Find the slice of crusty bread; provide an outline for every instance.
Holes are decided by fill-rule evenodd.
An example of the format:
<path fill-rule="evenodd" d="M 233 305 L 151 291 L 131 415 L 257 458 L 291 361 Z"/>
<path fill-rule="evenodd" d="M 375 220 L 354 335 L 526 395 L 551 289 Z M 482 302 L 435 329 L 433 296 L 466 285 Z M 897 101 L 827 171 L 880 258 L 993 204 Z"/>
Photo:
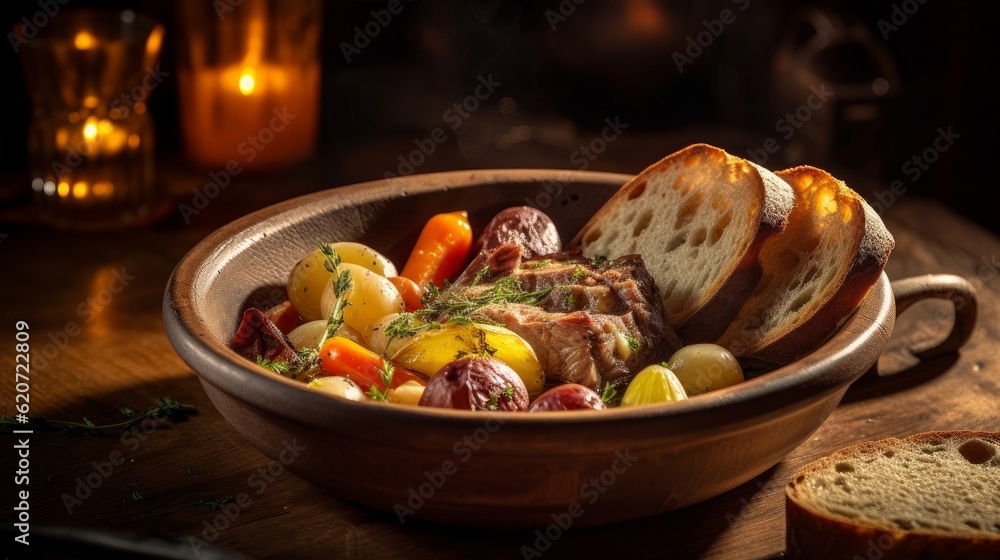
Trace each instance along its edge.
<path fill-rule="evenodd" d="M 794 203 L 791 187 L 772 173 L 752 163 L 705 144 L 695 144 L 668 156 L 646 169 L 620 188 L 583 228 L 570 244 L 570 248 L 581 248 L 585 256 L 614 258 L 639 253 L 659 288 L 668 323 L 686 343 L 712 341 L 721 333 L 760 280 L 758 256 L 765 239 L 784 228 Z"/>
<path fill-rule="evenodd" d="M 1000 558 L 1000 432 L 955 431 L 922 433 L 901 439 L 892 438 L 854 445 L 807 465 L 794 475 L 786 488 L 786 541 L 789 557 L 817 560 L 834 559 L 995 559 Z"/>
<path fill-rule="evenodd" d="M 765 242 L 760 257 L 764 272 L 760 282 L 731 325 L 716 342 L 746 362 L 783 365 L 803 356 L 821 344 L 858 305 L 883 270 L 894 241 L 878 216 L 858 194 L 826 172 L 813 167 L 803 166 L 775 173 L 795 189 L 796 204 L 785 229 Z"/>

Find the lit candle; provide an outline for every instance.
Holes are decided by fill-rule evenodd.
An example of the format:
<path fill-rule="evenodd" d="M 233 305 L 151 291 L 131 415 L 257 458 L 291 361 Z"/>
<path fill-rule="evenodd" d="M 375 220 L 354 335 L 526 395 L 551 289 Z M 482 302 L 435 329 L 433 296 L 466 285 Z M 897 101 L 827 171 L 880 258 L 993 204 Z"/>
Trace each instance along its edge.
<path fill-rule="evenodd" d="M 209 67 L 188 71 L 179 71 L 182 113 L 181 117 L 188 154 L 199 165 L 223 168 L 228 162 L 234 160 L 243 167 L 252 168 L 270 167 L 300 161 L 310 157 L 314 149 L 318 114 L 319 66 L 316 62 L 303 67 L 245 62 L 225 67 Z"/>
<path fill-rule="evenodd" d="M 229 17 L 219 20 L 211 9 L 181 5 L 189 28 L 207 28 L 206 32 L 190 34 L 184 44 L 186 48 L 178 67 L 178 78 L 182 128 L 188 157 L 201 166 L 216 169 L 224 168 L 232 161 L 245 168 L 275 167 L 308 159 L 313 155 L 317 133 L 320 73 L 317 51 L 319 2 L 301 2 L 292 7 L 272 0 L 247 0 Z"/>
<path fill-rule="evenodd" d="M 111 228 L 142 223 L 151 218 L 155 192 L 153 169 L 153 132 L 144 101 L 151 91 L 142 78 L 146 69 L 156 65 L 164 29 L 151 20 L 128 10 L 117 12 L 81 10 L 65 16 L 64 25 L 50 27 L 38 34 L 31 47 L 21 50 L 26 78 L 34 107 L 34 115 L 29 128 L 29 149 L 32 178 L 31 184 L 41 219 L 55 226 L 77 228 Z M 135 84 L 143 85 L 142 96 L 122 109 L 120 100 L 140 88 Z"/>

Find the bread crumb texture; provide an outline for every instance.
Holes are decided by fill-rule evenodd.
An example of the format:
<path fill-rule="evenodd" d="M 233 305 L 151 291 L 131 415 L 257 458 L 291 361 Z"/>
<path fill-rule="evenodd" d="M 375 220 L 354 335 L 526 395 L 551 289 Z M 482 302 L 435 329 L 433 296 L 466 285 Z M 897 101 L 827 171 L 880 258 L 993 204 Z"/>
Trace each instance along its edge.
<path fill-rule="evenodd" d="M 656 278 L 669 325 L 677 327 L 704 305 L 733 272 L 755 236 L 764 206 L 774 206 L 766 199 L 760 175 L 750 163 L 708 145 L 694 145 L 669 156 L 638 175 L 601 209 L 581 236 L 583 253 L 588 257 L 603 256 L 612 258 L 639 253 L 650 271 L 670 271 Z"/>
<path fill-rule="evenodd" d="M 1000 433 L 980 432 L 939 432 L 913 436 L 900 440 L 894 438 L 852 446 L 807 466 L 793 478 L 788 487 L 788 497 L 807 509 L 845 522 L 877 529 L 994 538 L 1000 539 Z"/>
<path fill-rule="evenodd" d="M 796 202 L 785 229 L 765 242 L 760 257 L 764 273 L 751 298 L 718 342 L 729 349 L 737 356 L 749 355 L 799 327 L 822 308 L 840 288 L 851 268 L 865 231 L 865 218 L 860 197 L 842 182 L 816 168 L 802 167 L 782 177 L 794 188 Z"/>

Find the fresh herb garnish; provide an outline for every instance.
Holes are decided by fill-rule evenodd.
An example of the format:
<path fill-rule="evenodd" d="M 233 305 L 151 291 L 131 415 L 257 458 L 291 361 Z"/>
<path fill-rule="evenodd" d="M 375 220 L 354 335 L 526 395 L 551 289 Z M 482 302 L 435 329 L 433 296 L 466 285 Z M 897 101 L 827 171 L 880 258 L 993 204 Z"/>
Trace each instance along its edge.
<path fill-rule="evenodd" d="M 631 350 L 635 350 L 639 347 L 639 343 L 635 338 L 629 337 L 625 337 L 625 339 L 628 345 Z"/>
<path fill-rule="evenodd" d="M 135 490 L 133 490 L 131 494 L 131 497 L 132 501 L 139 501 L 145 499 L 145 497 L 140 494 Z"/>
<path fill-rule="evenodd" d="M 476 275 L 471 282 L 471 286 L 476 286 L 489 272 L 489 266 L 485 266 L 478 271 Z"/>
<path fill-rule="evenodd" d="M 606 405 L 610 406 L 617 403 L 617 390 L 612 386 L 610 382 L 606 382 L 601 394 L 601 399 Z"/>
<path fill-rule="evenodd" d="M 333 282 L 334 295 L 337 299 L 327 320 L 326 328 L 317 345 L 317 350 L 321 348 L 327 339 L 334 336 L 339 329 L 343 327 L 344 323 L 343 316 L 344 310 L 350 303 L 347 298 L 347 294 L 353 287 L 353 282 L 348 270 L 337 271 L 341 263 L 341 258 L 328 243 L 320 243 L 320 249 L 325 257 L 324 266 L 327 270 L 335 275 Z"/>
<path fill-rule="evenodd" d="M 293 377 L 293 369 L 287 362 L 281 361 L 273 361 L 258 355 L 256 363 L 260 366 L 273 372 L 285 376 Z"/>
<path fill-rule="evenodd" d="M 119 408 L 119 412 L 127 419 L 121 422 L 103 425 L 96 425 L 85 417 L 82 423 L 69 421 L 50 420 L 40 417 L 28 416 L 28 422 L 22 423 L 10 416 L 0 416 L 0 431 L 12 427 L 19 429 L 31 429 L 41 431 L 64 431 L 67 435 L 106 436 L 118 435 L 105 433 L 110 430 L 124 430 L 140 422 L 145 419 L 163 414 L 170 418 L 183 418 L 186 413 L 196 411 L 194 406 L 179 403 L 169 398 L 162 397 L 158 399 L 161 404 L 149 408 L 144 411 L 137 413 L 126 407 Z"/>
<path fill-rule="evenodd" d="M 574 269 L 572 273 L 572 279 L 579 280 L 587 277 L 591 273 L 587 269 L 582 266 L 577 265 Z"/>
<path fill-rule="evenodd" d="M 204 505 L 209 507 L 213 510 L 219 510 L 227 503 L 234 501 L 234 496 L 229 496 L 216 500 L 208 500 L 200 499 L 192 505 Z"/>
<path fill-rule="evenodd" d="M 432 284 L 428 285 L 422 298 L 423 308 L 413 312 L 401 314 L 388 325 L 385 331 L 390 340 L 413 336 L 423 330 L 441 328 L 440 321 L 445 320 L 459 324 L 470 324 L 476 312 L 485 306 L 509 303 L 536 305 L 552 291 L 554 287 L 531 292 L 523 290 L 521 280 L 511 275 L 498 280 L 488 288 L 473 295 L 456 292 L 439 290 Z M 497 350 L 483 347 L 481 352 L 475 352 L 479 355 L 491 355 Z M 475 322 L 487 322 L 478 318 Z"/>
<path fill-rule="evenodd" d="M 563 300 L 563 304 L 568 307 L 572 307 L 574 304 L 574 300 L 573 293 L 567 290 L 567 294 L 564 298 Z"/>
<path fill-rule="evenodd" d="M 534 269 L 538 269 L 543 268 L 547 266 L 553 262 L 552 259 L 544 259 L 530 265 L 528 268 Z"/>
<path fill-rule="evenodd" d="M 388 360 L 383 358 L 382 363 L 382 367 L 377 370 L 382 382 L 386 389 L 382 390 L 375 384 L 371 385 L 367 394 L 372 400 L 386 402 L 395 371 L 395 366 Z"/>
<path fill-rule="evenodd" d="M 495 411 L 499 409 L 498 400 L 498 394 L 492 394 L 485 407 L 489 410 Z"/>
<path fill-rule="evenodd" d="M 502 391 L 504 396 L 505 396 L 509 399 L 513 399 L 515 395 L 515 391 L 513 386 L 511 385 L 506 385 Z"/>

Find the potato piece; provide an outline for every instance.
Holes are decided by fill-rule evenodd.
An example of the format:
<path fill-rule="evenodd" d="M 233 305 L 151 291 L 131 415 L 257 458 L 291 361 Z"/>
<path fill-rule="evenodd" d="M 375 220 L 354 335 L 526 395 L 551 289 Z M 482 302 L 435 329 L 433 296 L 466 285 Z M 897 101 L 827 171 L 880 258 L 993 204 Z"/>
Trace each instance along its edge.
<path fill-rule="evenodd" d="M 323 313 L 321 307 L 321 299 L 324 291 L 333 279 L 333 274 L 326 270 L 325 265 L 326 258 L 320 249 L 316 249 L 297 263 L 290 274 L 287 286 L 289 300 L 301 317 L 307 321 L 327 318 L 328 314 Z M 376 251 L 364 245 L 353 242 L 330 243 L 332 249 L 340 256 L 342 263 L 357 265 L 382 276 L 394 276 L 398 273 L 392 262 Z"/>
<path fill-rule="evenodd" d="M 356 383 L 347 377 L 335 376 L 325 376 L 316 378 L 311 381 L 307 384 L 307 388 L 328 394 L 348 399 L 354 401 L 362 401 L 368 399 Z"/>
<path fill-rule="evenodd" d="M 343 262 L 338 269 L 338 273 L 345 270 L 351 275 L 352 285 L 346 296 L 350 304 L 344 310 L 344 319 L 345 323 L 360 332 L 379 319 L 389 314 L 403 312 L 405 308 L 405 303 L 393 284 L 384 277 L 361 266 Z M 328 317 L 337 299 L 332 281 L 324 289 L 321 299 L 320 309 L 324 317 Z"/>
<path fill-rule="evenodd" d="M 463 356 L 491 356 L 505 363 L 513 369 L 522 380 L 529 394 L 533 397 L 541 394 L 544 383 L 544 372 L 532 348 L 520 336 L 505 328 L 486 324 L 445 322 L 438 328 L 423 330 L 393 356 L 392 360 L 411 370 L 432 376 L 448 363 Z"/>
<path fill-rule="evenodd" d="M 305 348 L 316 348 L 326 328 L 327 324 L 327 320 L 317 320 L 306 323 L 295 328 L 287 335 L 296 350 L 301 350 Z M 347 338 L 357 343 L 361 344 L 362 337 L 358 331 L 345 324 L 333 335 Z"/>

